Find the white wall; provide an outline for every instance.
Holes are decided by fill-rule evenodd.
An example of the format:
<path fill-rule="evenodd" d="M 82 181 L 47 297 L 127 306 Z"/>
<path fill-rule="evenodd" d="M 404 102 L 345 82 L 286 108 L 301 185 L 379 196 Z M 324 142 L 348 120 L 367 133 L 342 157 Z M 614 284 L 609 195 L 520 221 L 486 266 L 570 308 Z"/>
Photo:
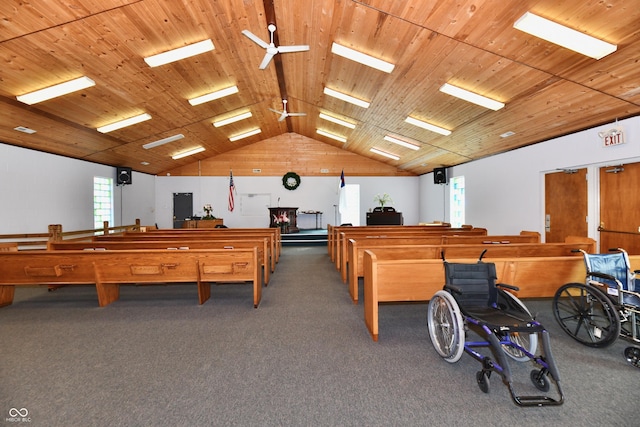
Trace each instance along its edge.
<path fill-rule="evenodd" d="M 618 126 L 613 123 L 473 162 L 447 169 L 448 177 L 464 175 L 465 179 L 466 213 L 465 223 L 487 228 L 491 234 L 513 234 L 523 230 L 536 230 L 544 237 L 544 174 L 562 169 L 588 168 L 589 180 L 589 235 L 595 238 L 598 221 L 598 166 L 640 162 L 640 116 L 618 122 L 625 132 L 625 144 L 605 148 L 597 132 L 606 131 Z M 449 214 L 448 197 L 449 185 L 433 185 L 433 173 L 420 176 L 420 221 L 436 219 L 445 212 L 447 219 Z"/>
<path fill-rule="evenodd" d="M 544 236 L 544 174 L 557 169 L 587 167 L 591 178 L 589 185 L 589 235 L 595 238 L 598 220 L 597 167 L 640 161 L 640 117 L 619 121 L 625 132 L 626 145 L 604 148 L 597 132 L 614 128 L 614 123 L 447 169 L 448 176 L 464 175 L 466 187 L 466 223 L 487 228 L 491 234 L 514 234 L 524 229 L 538 231 Z M 159 177 L 133 172 L 131 185 L 115 188 L 115 225 L 130 224 L 138 217 L 145 224 L 157 224 L 164 229 L 172 227 L 173 192 L 190 192 L 194 194 L 194 214 L 202 213 L 202 206 L 208 202 L 214 206 L 214 215 L 223 218 L 229 227 L 263 227 L 269 224 L 266 204 L 263 215 L 247 216 L 242 214 L 242 196 L 250 194 L 267 195 L 270 206 L 293 206 L 305 210 L 323 211 L 322 226 L 338 223 L 335 215 L 339 198 L 338 188 L 339 176 L 315 177 L 302 177 L 300 187 L 292 192 L 282 186 L 281 177 L 234 177 L 237 190 L 236 209 L 233 213 L 227 212 L 228 177 Z M 93 176 L 115 177 L 115 168 L 12 146 L 0 143 L 0 234 L 45 232 L 49 224 L 60 223 L 65 230 L 93 229 Z M 405 225 L 440 220 L 448 221 L 448 185 L 434 184 L 432 173 L 417 177 L 352 177 L 345 171 L 345 183 L 360 185 L 361 224 L 366 224 L 366 212 L 377 205 L 373 200 L 376 194 L 387 193 L 392 197 L 394 208 L 403 213 Z M 313 216 L 301 216 L 299 226 L 311 229 Z"/>
<path fill-rule="evenodd" d="M 64 231 L 93 229 L 93 176 L 115 177 L 115 168 L 12 146 L 0 144 L 0 234 L 31 233 L 46 233 L 49 224 L 61 224 Z M 132 224 L 137 217 L 147 224 L 155 223 L 154 176 L 134 172 L 131 185 L 116 188 L 114 194 L 114 203 L 115 225 L 122 225 L 121 216 L 125 224 Z"/>
<path fill-rule="evenodd" d="M 213 208 L 213 215 L 224 219 L 224 224 L 230 227 L 265 227 L 269 225 L 268 207 L 298 207 L 300 211 L 313 210 L 322 212 L 322 226 L 337 223 L 336 212 L 339 201 L 339 176 L 315 177 L 301 176 L 301 185 L 295 190 L 288 190 L 283 187 L 281 177 L 247 177 L 234 175 L 234 182 L 237 191 L 235 212 L 228 212 L 228 195 L 229 177 L 174 177 L 168 176 L 156 178 L 156 222 L 160 228 L 171 228 L 173 219 L 173 193 L 193 193 L 194 215 L 203 215 L 203 204 L 211 204 Z M 372 199 L 379 193 L 387 193 L 393 198 L 393 206 L 403 214 L 405 224 L 417 224 L 418 218 L 419 181 L 417 177 L 350 177 L 345 170 L 345 183 L 360 185 L 361 224 L 366 224 L 366 212 L 377 205 Z M 243 215 L 242 197 L 250 194 L 255 194 L 268 196 L 269 204 L 265 204 L 263 214 L 252 216 Z M 315 216 L 298 216 L 298 226 L 302 228 L 313 228 L 315 224 Z"/>

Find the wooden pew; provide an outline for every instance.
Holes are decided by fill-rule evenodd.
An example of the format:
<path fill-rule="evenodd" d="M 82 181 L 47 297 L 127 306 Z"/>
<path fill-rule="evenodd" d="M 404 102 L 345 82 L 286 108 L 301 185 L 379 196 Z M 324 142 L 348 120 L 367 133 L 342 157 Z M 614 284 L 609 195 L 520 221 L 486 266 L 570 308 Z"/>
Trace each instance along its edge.
<path fill-rule="evenodd" d="M 218 234 L 232 236 L 238 235 L 257 236 L 263 236 L 265 232 L 272 243 L 273 251 L 275 255 L 275 262 L 278 262 L 281 252 L 282 241 L 281 238 L 281 230 L 277 227 L 263 227 L 259 228 L 224 228 L 202 229 L 151 229 L 146 231 L 150 233 L 167 234 L 165 233 L 180 234 L 191 233 L 198 234 L 207 233 L 215 235 Z"/>
<path fill-rule="evenodd" d="M 451 245 L 455 244 L 522 243 L 540 243 L 540 234 L 536 232 L 522 231 L 519 235 L 462 235 L 458 234 L 454 235 L 423 235 L 420 233 L 407 235 L 401 234 L 393 234 L 378 238 L 378 242 L 372 242 L 371 246 L 386 246 L 405 245 L 409 244 L 414 245 L 425 244 L 429 245 L 436 244 L 447 244 Z M 343 250 L 346 255 L 341 257 L 339 268 L 343 282 L 347 282 L 347 273 L 350 277 L 356 274 L 362 278 L 362 269 L 361 264 L 363 251 L 358 249 L 353 245 L 358 246 L 357 242 L 362 241 L 366 246 L 370 243 L 372 239 L 380 236 L 365 236 L 364 240 L 359 237 L 351 235 L 348 238 L 346 233 L 343 241 L 347 246 Z M 354 258 L 357 262 L 356 269 L 348 269 L 348 265 Z M 355 252 L 357 252 L 357 258 L 355 258 Z"/>
<path fill-rule="evenodd" d="M 364 237 L 375 238 L 373 237 L 383 238 L 395 236 L 400 237 L 408 237 L 458 235 L 466 235 L 487 236 L 487 230 L 479 228 L 463 228 L 435 229 L 432 227 L 423 227 L 422 229 L 414 228 L 417 226 L 410 226 L 409 230 L 403 227 L 397 227 L 391 230 L 376 231 L 347 229 L 338 233 L 337 248 L 335 255 L 335 264 L 337 269 L 340 269 L 342 262 L 348 251 L 348 240 L 351 238 L 359 238 Z"/>
<path fill-rule="evenodd" d="M 24 251 L 0 253 L 0 306 L 12 304 L 16 286 L 25 285 L 60 285 L 95 284 L 99 305 L 103 307 L 119 299 L 120 284 L 136 284 L 197 283 L 199 304 L 202 304 L 211 297 L 211 282 L 253 282 L 253 305 L 257 308 L 260 302 L 262 293 L 261 269 L 256 247 L 244 249 L 170 250 L 162 250 L 78 251 Z"/>
<path fill-rule="evenodd" d="M 581 256 L 581 254 L 572 252 L 577 249 L 582 249 L 590 253 L 596 253 L 596 241 L 590 238 L 580 237 L 569 237 L 570 243 L 520 243 L 500 244 L 436 245 L 434 253 L 431 249 L 432 245 L 428 242 L 425 246 L 425 238 L 416 240 L 406 239 L 399 239 L 391 237 L 386 239 L 350 239 L 348 252 L 349 264 L 341 271 L 343 281 L 346 281 L 354 304 L 358 303 L 358 279 L 363 276 L 363 259 L 364 251 L 368 249 L 392 249 L 397 248 L 394 253 L 400 254 L 405 253 L 408 259 L 414 257 L 411 252 L 419 252 L 427 250 L 429 254 L 435 253 L 435 258 L 440 258 L 443 251 L 447 258 L 462 258 L 477 259 L 483 250 L 487 250 L 484 258 L 509 257 L 536 257 L 541 256 L 545 257 L 560 256 Z"/>
<path fill-rule="evenodd" d="M 364 257 L 364 315 L 366 325 L 374 341 L 378 341 L 379 331 L 378 318 L 379 302 L 428 301 L 444 284 L 444 269 L 442 260 L 432 259 L 408 259 L 402 254 L 386 253 L 382 250 L 366 250 Z M 553 297 L 558 288 L 564 284 L 573 282 L 584 283 L 586 271 L 583 258 L 579 256 L 570 256 L 566 257 L 547 257 L 497 258 L 490 261 L 495 263 L 499 282 L 515 285 L 521 289 L 515 294 L 520 298 Z M 631 256 L 632 266 L 640 264 L 640 256 Z M 450 262 L 476 262 L 471 259 L 449 259 Z"/>
<path fill-rule="evenodd" d="M 434 230 L 447 230 L 452 229 L 450 225 L 439 224 L 429 225 L 421 225 L 413 226 L 415 225 L 392 226 L 339 226 L 328 224 L 327 227 L 328 251 L 331 261 L 335 261 L 335 257 L 338 247 L 339 233 L 343 231 L 352 230 L 366 230 L 372 234 L 374 234 L 385 231 L 393 232 L 402 229 L 406 231 L 418 230 L 427 228 Z M 465 227 L 466 230 L 469 227 Z"/>
<path fill-rule="evenodd" d="M 171 249 L 175 250 L 194 249 L 221 249 L 250 248 L 257 247 L 258 251 L 258 257 L 263 268 L 263 275 L 265 287 L 269 283 L 271 267 L 269 257 L 269 242 L 267 238 L 245 238 L 241 239 L 230 240 L 214 239 L 192 240 L 130 240 L 110 241 L 106 240 L 100 241 L 68 241 L 48 242 L 48 250 L 86 250 L 90 249 L 99 250 L 117 250 L 140 249 Z"/>
<path fill-rule="evenodd" d="M 113 234 L 105 236 L 95 236 L 91 241 L 97 242 L 114 241 L 152 241 L 156 240 L 168 241 L 172 241 L 174 246 L 180 246 L 179 241 L 212 240 L 237 241 L 254 241 L 258 239 L 264 238 L 268 239 L 269 252 L 268 250 L 271 272 L 274 272 L 277 261 L 277 247 L 273 232 L 257 232 L 251 235 L 246 233 L 229 233 L 223 234 L 213 233 L 209 233 L 210 229 L 184 229 L 187 230 L 195 230 L 186 234 L 178 232 L 163 233 L 161 232 L 129 232 L 121 234 Z"/>

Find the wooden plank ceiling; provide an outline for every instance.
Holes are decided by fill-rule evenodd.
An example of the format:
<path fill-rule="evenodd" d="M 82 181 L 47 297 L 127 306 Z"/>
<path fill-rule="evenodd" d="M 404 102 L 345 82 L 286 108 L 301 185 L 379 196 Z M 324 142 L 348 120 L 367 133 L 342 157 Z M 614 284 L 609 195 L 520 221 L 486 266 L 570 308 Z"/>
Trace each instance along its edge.
<path fill-rule="evenodd" d="M 158 174 L 287 133 L 302 135 L 417 175 L 485 157 L 640 113 L 640 2 L 636 0 L 585 1 L 581 0 L 359 0 L 53 0 L 43 1 L 3 0 L 0 4 L 0 142 L 115 166 L 126 166 L 145 173 Z M 514 22 L 528 10 L 619 46 L 616 52 L 597 61 L 513 29 Z M 96 86 L 30 106 L 16 100 L 16 96 L 82 76 L 94 79 Z M 142 58 L 211 38 L 215 50 L 153 69 Z M 309 45 L 309 52 L 278 53 L 264 70 L 258 69 L 266 50 L 241 33 L 244 29 L 269 42 L 268 24 L 276 24 L 275 45 Z M 506 103 L 506 107 L 494 112 L 439 92 L 444 83 L 454 84 Z M 392 73 L 378 71 L 330 52 L 333 41 L 395 64 Z M 153 119 L 103 135 L 95 128 L 142 113 L 149 113 Z M 193 107 L 187 99 L 236 85 L 239 93 Z M 358 107 L 323 94 L 325 86 L 371 103 L 369 108 Z M 409 115 L 453 131 L 447 137 L 404 122 Z M 212 127 L 212 121 L 249 111 L 253 117 L 221 127 Z M 384 141 L 385 134 L 416 142 L 421 147 L 416 152 Z M 141 145 L 180 133 L 184 139 L 146 150 Z M 322 111 L 356 124 L 353 130 L 319 118 Z M 175 161 L 170 155 L 201 146 L 207 151 Z M 307 113 L 278 121 L 283 99 L 288 99 L 287 111 Z M 261 133 L 232 143 L 229 137 L 258 127 Z M 398 155 L 400 160 L 387 159 L 369 151 L 373 146 Z M 318 134 L 317 128 L 345 137 L 346 144 Z M 31 135 L 13 129 L 20 125 L 38 131 Z M 512 137 L 500 138 L 505 132 L 515 132 Z"/>

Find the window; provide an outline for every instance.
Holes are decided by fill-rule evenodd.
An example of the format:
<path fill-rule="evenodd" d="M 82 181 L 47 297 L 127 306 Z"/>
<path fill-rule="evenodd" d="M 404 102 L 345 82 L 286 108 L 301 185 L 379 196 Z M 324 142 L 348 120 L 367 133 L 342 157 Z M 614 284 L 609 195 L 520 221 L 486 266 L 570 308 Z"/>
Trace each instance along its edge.
<path fill-rule="evenodd" d="M 461 227 L 465 222 L 465 185 L 464 176 L 450 178 L 450 222 L 452 227 Z"/>
<path fill-rule="evenodd" d="M 110 225 L 113 225 L 113 178 L 94 177 L 94 229 L 100 229 L 104 227 L 104 221 L 108 221 Z"/>

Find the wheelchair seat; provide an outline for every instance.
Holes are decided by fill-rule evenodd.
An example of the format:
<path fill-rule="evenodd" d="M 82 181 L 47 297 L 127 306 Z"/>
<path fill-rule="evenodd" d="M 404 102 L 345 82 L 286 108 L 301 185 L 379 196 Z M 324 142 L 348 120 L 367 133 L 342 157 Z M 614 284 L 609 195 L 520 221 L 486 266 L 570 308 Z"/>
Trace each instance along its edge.
<path fill-rule="evenodd" d="M 453 290 L 452 294 L 463 314 L 477 318 L 487 325 L 514 328 L 529 328 L 532 318 L 526 309 L 511 298 L 505 297 L 495 283 L 497 279 L 495 264 L 481 262 L 474 264 L 462 264 L 445 262 L 445 287 Z"/>

